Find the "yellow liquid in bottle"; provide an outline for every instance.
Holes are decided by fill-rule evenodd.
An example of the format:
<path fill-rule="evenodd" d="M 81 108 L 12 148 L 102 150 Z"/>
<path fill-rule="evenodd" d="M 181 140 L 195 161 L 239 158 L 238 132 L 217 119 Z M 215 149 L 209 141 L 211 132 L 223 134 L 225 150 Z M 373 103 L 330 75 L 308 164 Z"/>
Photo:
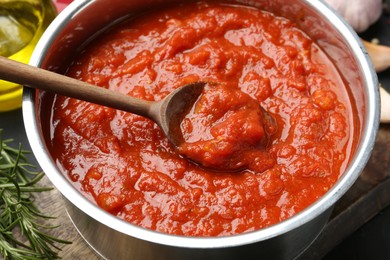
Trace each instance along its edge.
<path fill-rule="evenodd" d="M 50 0 L 0 0 L 0 55 L 25 63 L 28 63 L 32 53 L 39 39 L 49 24 L 54 18 L 56 14 L 55 8 Z M 22 99 L 22 86 L 17 84 L 0 80 L 0 112 L 12 110 L 20 107 Z"/>

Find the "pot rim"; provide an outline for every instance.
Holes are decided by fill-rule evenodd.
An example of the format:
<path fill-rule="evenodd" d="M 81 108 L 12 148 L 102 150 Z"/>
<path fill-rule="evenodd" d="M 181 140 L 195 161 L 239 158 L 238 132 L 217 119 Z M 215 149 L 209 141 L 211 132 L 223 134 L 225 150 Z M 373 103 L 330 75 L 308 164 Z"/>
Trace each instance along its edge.
<path fill-rule="evenodd" d="M 31 148 L 38 162 L 56 188 L 74 205 L 85 213 L 99 222 L 117 231 L 142 240 L 170 246 L 192 248 L 219 248 L 244 245 L 266 240 L 288 232 L 314 219 L 332 206 L 354 183 L 367 163 L 375 143 L 376 134 L 379 127 L 380 103 L 379 97 L 378 80 L 376 74 L 363 45 L 355 32 L 338 14 L 330 9 L 326 4 L 316 0 L 304 0 L 309 5 L 320 12 L 325 19 L 329 20 L 344 38 L 356 56 L 365 81 L 368 99 L 366 110 L 366 122 L 362 131 L 361 142 L 357 148 L 355 155 L 344 173 L 329 191 L 314 203 L 293 217 L 263 229 L 236 235 L 221 237 L 189 237 L 166 234 L 140 227 L 120 219 L 106 212 L 91 202 L 74 188 L 72 184 L 60 173 L 45 148 L 37 122 L 36 90 L 29 88 L 24 88 L 23 101 L 23 115 L 26 132 Z M 73 2 L 59 14 L 45 32 L 36 47 L 30 60 L 30 65 L 39 67 L 48 48 L 61 30 L 65 28 L 68 22 L 83 9 L 88 7 L 94 0 L 82 0 Z"/>

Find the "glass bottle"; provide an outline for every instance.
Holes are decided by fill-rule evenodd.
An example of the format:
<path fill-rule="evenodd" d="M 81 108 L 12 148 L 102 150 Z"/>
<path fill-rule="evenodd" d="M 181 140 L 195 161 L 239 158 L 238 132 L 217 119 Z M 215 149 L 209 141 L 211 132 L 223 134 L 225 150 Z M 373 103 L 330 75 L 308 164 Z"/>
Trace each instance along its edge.
<path fill-rule="evenodd" d="M 35 46 L 44 31 L 56 15 L 56 10 L 51 0 L 0 0 L 0 55 L 24 63 L 28 63 Z M 0 80 L 0 112 L 12 110 L 20 107 L 22 98 L 22 86 L 13 83 Z"/>

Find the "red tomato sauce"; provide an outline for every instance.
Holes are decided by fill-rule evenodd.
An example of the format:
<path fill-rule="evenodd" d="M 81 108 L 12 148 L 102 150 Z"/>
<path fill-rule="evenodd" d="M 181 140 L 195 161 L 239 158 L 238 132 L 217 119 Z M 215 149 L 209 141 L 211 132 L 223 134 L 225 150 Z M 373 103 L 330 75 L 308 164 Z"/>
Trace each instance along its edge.
<path fill-rule="evenodd" d="M 290 21 L 260 10 L 243 6 L 202 2 L 182 5 L 154 11 L 116 26 L 91 43 L 69 68 L 68 76 L 145 100 L 160 100 L 179 86 L 196 81 L 212 82 L 228 87 L 204 98 L 194 113 L 183 121 L 182 126 L 189 145 L 183 149 L 199 155 L 202 160 L 223 168 L 237 168 L 235 172 L 221 170 L 215 171 L 202 167 L 181 155 L 174 149 L 156 124 L 142 117 L 62 96 L 55 96 L 51 119 L 51 153 L 60 169 L 85 196 L 105 210 L 135 225 L 172 234 L 191 236 L 222 236 L 252 231 L 280 222 L 302 211 L 329 190 L 346 168 L 354 146 L 354 111 L 346 86 L 332 63 L 316 44 Z M 209 154 L 198 150 L 195 143 L 208 141 L 212 135 L 226 138 L 221 144 L 209 145 Z M 213 113 L 224 119 L 220 126 L 207 124 L 208 115 Z M 235 106 L 243 109 L 234 110 L 231 117 L 224 112 Z M 252 108 L 257 102 L 261 107 L 261 111 Z M 233 141 L 224 142 L 231 137 Z"/>
<path fill-rule="evenodd" d="M 267 145 L 269 140 L 269 135 L 276 131 L 276 124 L 272 119 L 261 107 L 258 101 L 254 99 L 236 87 L 225 84 L 214 84 L 210 83 L 205 86 L 203 91 L 191 110 L 185 116 L 181 124 L 181 131 L 183 134 L 183 142 L 178 149 L 179 153 L 184 155 L 203 166 L 214 169 L 232 171 L 244 168 L 257 172 L 261 172 L 274 165 L 274 161 L 268 152 L 264 149 Z M 263 164 L 261 170 L 257 167 L 253 168 L 252 162 L 261 160 Z"/>

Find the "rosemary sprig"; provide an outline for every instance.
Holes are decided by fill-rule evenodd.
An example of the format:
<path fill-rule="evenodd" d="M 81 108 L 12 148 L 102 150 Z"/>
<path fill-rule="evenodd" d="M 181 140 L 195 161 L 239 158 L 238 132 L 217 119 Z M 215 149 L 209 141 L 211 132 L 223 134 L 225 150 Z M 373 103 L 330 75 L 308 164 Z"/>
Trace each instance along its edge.
<path fill-rule="evenodd" d="M 52 219 L 52 217 L 42 214 L 34 203 L 33 192 L 42 192 L 50 190 L 52 188 L 38 186 L 37 184 L 44 176 L 43 172 L 36 171 L 34 165 L 28 163 L 26 155 L 29 151 L 22 150 L 20 144 L 18 149 L 12 148 L 7 144 L 13 141 L 11 139 L 5 140 L 2 139 L 2 129 L 0 129 L 0 254 L 6 259 L 12 260 L 21 259 L 27 260 L 42 259 L 59 259 L 58 251 L 62 250 L 56 245 L 57 243 L 68 244 L 71 242 L 51 236 L 44 230 L 56 228 L 56 226 L 48 226 L 40 224 L 39 221 L 43 219 Z M 27 242 L 19 241 L 14 234 L 17 229 Z"/>

